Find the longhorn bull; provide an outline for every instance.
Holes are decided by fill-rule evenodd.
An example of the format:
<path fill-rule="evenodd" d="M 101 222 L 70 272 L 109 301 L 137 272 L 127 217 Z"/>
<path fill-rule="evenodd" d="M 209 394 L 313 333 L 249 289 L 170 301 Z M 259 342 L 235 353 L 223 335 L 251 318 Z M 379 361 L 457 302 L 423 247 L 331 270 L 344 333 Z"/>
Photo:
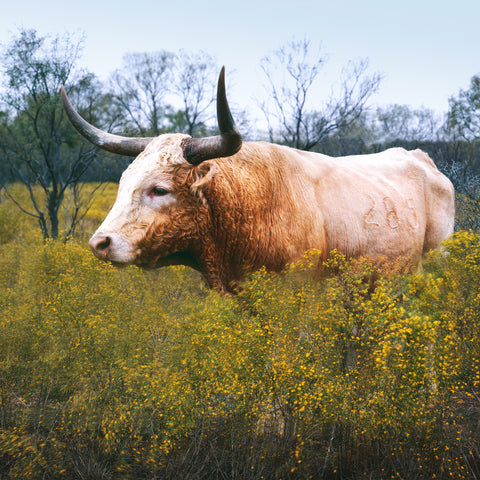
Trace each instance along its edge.
<path fill-rule="evenodd" d="M 454 192 L 451 182 L 439 172 L 429 156 L 420 150 L 410 151 L 396 148 L 375 154 L 334 158 L 318 153 L 307 152 L 264 142 L 243 142 L 232 117 L 225 93 L 224 69 L 221 70 L 217 90 L 217 116 L 220 136 L 196 138 L 181 134 L 166 134 L 151 138 L 129 138 L 104 132 L 87 123 L 72 107 L 63 88 L 61 94 L 67 114 L 75 128 L 92 143 L 107 151 L 137 157 L 121 176 L 116 203 L 89 242 L 95 257 L 118 265 L 133 264 L 147 269 L 176 264 L 188 265 L 200 271 L 209 286 L 230 293 L 247 272 L 264 266 L 270 270 L 280 270 L 301 257 L 305 251 L 315 248 L 326 254 L 335 248 L 349 257 L 367 256 L 373 259 L 403 257 L 417 264 L 425 252 L 436 247 L 453 231 L 454 213 Z"/>

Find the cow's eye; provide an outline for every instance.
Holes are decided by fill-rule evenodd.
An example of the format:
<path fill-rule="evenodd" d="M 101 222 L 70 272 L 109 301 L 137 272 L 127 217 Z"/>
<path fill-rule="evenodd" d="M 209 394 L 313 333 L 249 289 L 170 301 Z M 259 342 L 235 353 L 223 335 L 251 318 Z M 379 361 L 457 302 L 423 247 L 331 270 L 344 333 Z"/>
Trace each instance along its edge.
<path fill-rule="evenodd" d="M 153 187 L 152 191 L 152 195 L 157 196 L 162 196 L 168 194 L 166 193 L 170 193 L 168 191 L 160 187 Z"/>

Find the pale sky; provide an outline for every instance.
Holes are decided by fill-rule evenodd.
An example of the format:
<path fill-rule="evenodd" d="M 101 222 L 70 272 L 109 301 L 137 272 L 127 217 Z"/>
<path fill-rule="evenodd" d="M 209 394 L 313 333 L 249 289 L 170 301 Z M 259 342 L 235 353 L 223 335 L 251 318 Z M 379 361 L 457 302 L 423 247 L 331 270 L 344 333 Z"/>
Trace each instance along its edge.
<path fill-rule="evenodd" d="M 40 35 L 70 32 L 85 35 L 85 44 L 80 64 L 104 79 L 115 69 L 120 67 L 122 56 L 128 52 L 145 52 L 163 49 L 174 52 L 183 49 L 190 51 L 206 50 L 225 66 L 231 83 L 228 94 L 232 102 L 254 109 L 253 98 L 262 96 L 265 79 L 259 67 L 260 59 L 289 40 L 308 38 L 314 46 L 321 45 L 329 60 L 322 72 L 325 87 L 319 88 L 312 97 L 312 103 L 330 94 L 328 85 L 335 83 L 341 69 L 350 60 L 369 58 L 371 72 L 381 72 L 384 76 L 379 93 L 374 98 L 372 103 L 382 105 L 397 103 L 418 107 L 423 106 L 441 112 L 448 110 L 448 97 L 457 94 L 460 88 L 467 88 L 471 77 L 480 72 L 480 0 L 365 0 L 361 1 L 347 0 L 241 0 L 237 2 L 214 0 L 183 0 L 177 1 L 151 0 L 81 0 L 73 2 L 68 0 L 7 0 L 2 3 L 0 18 L 0 44 L 9 41 L 19 28 L 35 28 Z"/>

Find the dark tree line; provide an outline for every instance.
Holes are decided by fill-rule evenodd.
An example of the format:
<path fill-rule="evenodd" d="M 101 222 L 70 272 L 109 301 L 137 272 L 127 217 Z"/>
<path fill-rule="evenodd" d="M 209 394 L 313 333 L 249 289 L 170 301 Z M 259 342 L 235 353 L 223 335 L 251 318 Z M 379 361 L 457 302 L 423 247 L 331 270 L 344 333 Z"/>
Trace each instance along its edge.
<path fill-rule="evenodd" d="M 219 66 L 208 53 L 171 52 L 133 53 L 125 55 L 122 66 L 113 72 L 105 85 L 78 65 L 83 40 L 67 36 L 51 38 L 39 36 L 34 30 L 23 30 L 8 44 L 3 46 L 0 62 L 2 85 L 0 92 L 0 188 L 23 212 L 36 218 L 45 239 L 71 236 L 93 196 L 83 188 L 86 182 L 116 181 L 130 160 L 100 152 L 83 140 L 69 124 L 60 103 L 58 92 L 62 83 L 82 116 L 102 129 L 127 135 L 152 136 L 167 132 L 181 132 L 196 136 L 210 135 L 215 130 L 214 111 L 215 89 Z M 260 66 L 265 76 L 265 95 L 257 101 L 267 122 L 267 132 L 256 132 L 255 137 L 306 150 L 318 151 L 334 156 L 375 152 L 393 146 L 402 146 L 409 149 L 423 148 L 452 180 L 457 190 L 457 202 L 465 211 L 460 227 L 478 229 L 477 212 L 480 199 L 480 79 L 475 75 L 468 89 L 451 98 L 448 115 L 444 118 L 427 109 L 413 109 L 403 105 L 392 105 L 372 110 L 368 108 L 372 96 L 380 87 L 381 75 L 369 72 L 367 60 L 350 63 L 336 86 L 324 94 L 325 101 L 320 105 L 312 101 L 312 93 L 318 91 L 319 74 L 326 64 L 326 56 L 305 40 L 286 44 L 263 59 Z M 29 202 L 24 205 L 13 193 L 12 182 L 20 182 L 28 190 Z M 249 132 L 248 113 L 237 110 L 234 114 L 243 132 Z"/>

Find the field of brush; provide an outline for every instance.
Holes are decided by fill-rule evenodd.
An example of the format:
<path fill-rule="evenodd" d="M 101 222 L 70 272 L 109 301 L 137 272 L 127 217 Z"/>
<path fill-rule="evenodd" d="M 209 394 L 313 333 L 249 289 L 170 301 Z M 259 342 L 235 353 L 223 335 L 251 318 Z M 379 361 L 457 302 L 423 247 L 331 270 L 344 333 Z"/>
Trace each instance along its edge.
<path fill-rule="evenodd" d="M 461 230 L 445 243 L 444 251 L 431 254 L 420 271 L 406 275 L 395 264 L 389 265 L 390 275 L 383 276 L 365 261 L 348 261 L 334 252 L 326 267 L 329 274 L 319 282 L 317 275 L 318 253 L 312 252 L 280 275 L 260 271 L 250 276 L 240 295 L 223 297 L 205 288 L 197 272 L 178 266 L 147 273 L 133 267 L 119 270 L 94 259 L 86 242 L 115 199 L 115 185 L 105 186 L 82 221 L 73 240 L 44 242 L 34 220 L 15 210 L 6 197 L 0 204 L 0 479 L 371 479 L 480 479 L 480 235 Z"/>

